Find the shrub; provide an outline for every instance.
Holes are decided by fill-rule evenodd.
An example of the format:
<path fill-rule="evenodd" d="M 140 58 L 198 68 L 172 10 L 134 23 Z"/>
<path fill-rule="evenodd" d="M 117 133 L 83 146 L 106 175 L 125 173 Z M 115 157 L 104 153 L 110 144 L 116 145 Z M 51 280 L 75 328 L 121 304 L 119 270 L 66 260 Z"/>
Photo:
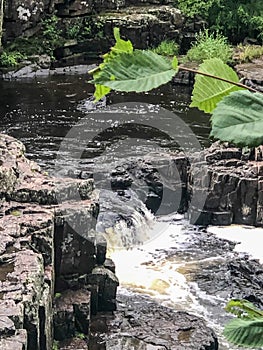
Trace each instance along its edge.
<path fill-rule="evenodd" d="M 235 48 L 235 52 L 233 58 L 240 63 L 244 63 L 251 62 L 253 59 L 258 58 L 263 55 L 263 46 L 255 45 L 244 45 L 240 44 Z"/>
<path fill-rule="evenodd" d="M 16 51 L 12 52 L 10 52 L 4 51 L 0 56 L 0 66 L 3 67 L 14 67 L 25 57 L 21 53 Z"/>
<path fill-rule="evenodd" d="M 179 46 L 176 42 L 169 40 L 165 40 L 163 41 L 155 48 L 151 50 L 157 54 L 165 56 L 173 56 L 178 54 L 179 50 Z"/>
<path fill-rule="evenodd" d="M 210 28 L 214 30 L 218 30 L 228 37 L 234 44 L 244 40 L 245 37 L 252 37 L 263 41 L 263 13 L 262 0 L 206 0 L 178 0 L 174 2 L 175 6 L 179 7 L 183 14 L 190 18 L 193 18 L 197 16 L 201 17 L 206 20 Z"/>
<path fill-rule="evenodd" d="M 196 41 L 193 45 L 191 49 L 187 53 L 186 60 L 191 61 L 195 61 L 200 63 L 207 59 L 213 58 L 217 58 L 221 59 L 225 63 L 231 60 L 232 54 L 232 49 L 228 43 L 226 38 L 217 32 L 210 34 L 208 30 L 206 30 L 196 35 Z"/>

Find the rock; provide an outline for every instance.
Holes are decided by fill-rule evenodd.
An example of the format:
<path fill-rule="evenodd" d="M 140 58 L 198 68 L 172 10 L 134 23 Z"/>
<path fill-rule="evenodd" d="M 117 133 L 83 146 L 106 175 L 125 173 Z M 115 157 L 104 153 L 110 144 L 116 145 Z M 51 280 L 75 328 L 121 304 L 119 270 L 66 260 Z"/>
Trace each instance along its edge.
<path fill-rule="evenodd" d="M 109 334 L 106 338 L 107 349 L 122 349 L 121 345 L 126 349 L 139 346 L 149 350 L 157 350 L 168 349 L 172 350 L 195 349 L 214 350 L 218 349 L 218 344 L 216 336 L 211 329 L 207 327 L 202 319 L 184 312 L 175 312 L 174 310 L 161 306 L 144 296 L 118 294 L 118 310 L 115 314 L 115 318 L 107 321 L 108 330 Z"/>
<path fill-rule="evenodd" d="M 55 299 L 54 324 L 54 336 L 56 340 L 63 340 L 75 336 L 77 332 L 87 335 L 89 334 L 90 320 L 90 303 L 91 293 L 86 290 L 79 290 L 75 291 L 71 290 L 67 290 L 60 295 Z"/>
<path fill-rule="evenodd" d="M 164 6 L 144 5 L 146 6 L 128 7 L 124 9 L 120 9 L 116 12 L 112 11 L 106 12 L 98 16 L 98 20 L 104 23 L 104 32 L 107 37 L 112 37 L 113 29 L 115 27 L 119 27 L 123 36 L 130 39 L 133 44 L 136 48 L 145 49 L 159 44 L 163 39 L 171 39 L 178 42 L 180 30 L 183 24 L 183 19 L 179 10 L 171 6 Z"/>
<path fill-rule="evenodd" d="M 59 349 L 62 350 L 88 350 L 88 346 L 86 341 L 78 338 L 72 338 L 70 339 L 59 343 Z"/>
<path fill-rule="evenodd" d="M 252 62 L 240 64 L 236 65 L 235 68 L 240 78 L 242 78 L 245 84 L 254 88 L 260 91 L 263 91 L 263 56 L 259 58 L 252 60 Z"/>
<path fill-rule="evenodd" d="M 0 337 L 9 336 L 11 336 L 15 334 L 15 327 L 13 322 L 9 317 L 5 316 L 1 316 L 0 319 Z"/>
<path fill-rule="evenodd" d="M 109 270 L 102 266 L 98 266 L 93 269 L 91 274 L 88 277 L 87 282 L 92 285 L 98 285 L 98 311 L 116 311 L 116 293 L 119 282 L 113 272 Z"/>
<path fill-rule="evenodd" d="M 102 311 L 104 306 L 99 304 L 98 291 L 101 281 L 94 281 L 93 285 L 87 285 L 87 277 L 93 270 L 96 264 L 95 237 L 94 231 L 98 213 L 98 198 L 95 192 L 93 179 L 51 178 L 41 172 L 40 168 L 24 156 L 24 146 L 13 138 L 6 135 L 0 135 L 0 174 L 2 180 L 0 184 L 1 203 L 0 220 L 1 241 L 0 246 L 0 321 L 1 349 L 9 350 L 13 349 L 30 350 L 51 349 L 53 340 L 53 294 L 71 287 L 82 290 L 67 291 L 63 297 L 64 305 L 58 307 L 55 319 L 57 338 L 72 337 L 77 331 L 89 335 L 90 311 L 97 312 L 99 307 Z M 98 252 L 99 260 L 105 255 L 106 246 L 101 242 Z M 109 296 L 115 300 L 110 282 Z M 106 283 L 115 279 L 112 272 Z M 103 290 L 106 300 L 108 300 L 107 291 Z"/>
<path fill-rule="evenodd" d="M 3 350 L 27 350 L 27 332 L 24 330 L 18 330 L 15 335 L 12 336 L 7 338 L 0 338 L 0 348 Z"/>

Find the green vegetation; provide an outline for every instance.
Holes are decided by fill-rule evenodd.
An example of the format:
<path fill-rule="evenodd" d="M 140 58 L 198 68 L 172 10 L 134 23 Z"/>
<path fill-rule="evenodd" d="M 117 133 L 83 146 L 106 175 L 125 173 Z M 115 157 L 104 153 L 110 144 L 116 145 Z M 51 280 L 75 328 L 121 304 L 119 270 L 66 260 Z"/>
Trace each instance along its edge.
<path fill-rule="evenodd" d="M 76 337 L 82 340 L 84 340 L 86 336 L 85 335 L 85 334 L 77 332 Z"/>
<path fill-rule="evenodd" d="M 251 37 L 263 40 L 263 11 L 262 0 L 227 0 L 229 1 L 221 0 L 175 0 L 174 5 L 180 8 L 183 13 L 190 18 L 197 17 L 201 18 L 207 21 L 209 29 L 218 30 L 221 32 L 234 43 L 239 43 L 246 37 Z"/>
<path fill-rule="evenodd" d="M 191 61 L 195 61 L 199 63 L 203 62 L 204 60 L 216 57 L 220 59 L 227 64 L 231 59 L 233 50 L 227 42 L 227 38 L 223 36 L 218 32 L 214 33 L 209 33 L 208 29 L 203 31 L 196 35 L 196 41 L 186 55 L 186 60 Z"/>
<path fill-rule="evenodd" d="M 238 62 L 241 63 L 245 63 L 250 62 L 254 59 L 261 57 L 263 54 L 263 46 L 257 45 L 245 45 L 239 44 L 235 49 L 233 59 Z"/>
<path fill-rule="evenodd" d="M 54 50 L 59 47 L 63 46 L 66 41 L 74 39 L 80 42 L 92 38 L 102 38 L 104 35 L 103 29 L 104 25 L 101 21 L 97 21 L 95 17 L 94 18 L 89 16 L 78 19 L 78 21 L 74 20 L 69 21 L 64 19 L 62 22 L 56 15 L 51 15 L 42 20 L 42 26 L 37 36 L 27 38 L 25 37 L 21 37 L 17 38 L 6 46 L 4 51 L 0 57 L 0 67 L 14 67 L 18 65 L 21 60 L 31 56 L 46 54 L 54 59 Z"/>
<path fill-rule="evenodd" d="M 243 347 L 259 348 L 263 347 L 263 311 L 257 308 L 251 303 L 246 300 L 230 300 L 226 307 L 227 311 L 233 314 L 238 317 L 232 320 L 226 325 L 223 333 L 230 343 Z"/>
<path fill-rule="evenodd" d="M 52 350 L 59 350 L 59 342 L 55 340 L 54 340 L 52 348 Z"/>
<path fill-rule="evenodd" d="M 253 93 L 243 89 L 256 91 L 238 82 L 238 77 L 234 70 L 217 58 L 205 60 L 200 66 L 198 71 L 193 70 L 185 67 L 179 66 L 176 57 L 171 61 L 168 61 L 164 58 L 151 51 L 133 50 L 130 41 L 125 41 L 120 38 L 118 29 L 115 29 L 115 35 L 116 43 L 109 53 L 104 56 L 104 62 L 97 68 L 89 73 L 94 77 L 93 82 L 96 87 L 95 97 L 96 101 L 111 91 L 111 89 L 128 92 L 132 91 L 141 92 L 150 90 L 168 82 L 179 69 L 193 71 L 197 74 L 193 92 L 191 107 L 196 107 L 208 113 L 212 113 L 211 121 L 212 127 L 211 136 L 222 141 L 227 141 L 235 144 L 241 147 L 255 147 L 263 144 L 263 120 L 262 116 L 263 104 L 263 93 Z"/>
<path fill-rule="evenodd" d="M 164 40 L 155 48 L 152 49 L 152 51 L 159 55 L 166 56 L 173 56 L 178 54 L 179 52 L 179 45 L 175 42 L 171 40 Z"/>
<path fill-rule="evenodd" d="M 25 58 L 23 54 L 21 52 L 13 51 L 9 52 L 7 51 L 3 51 L 0 56 L 0 66 L 3 67 L 14 67 L 18 65 L 20 61 L 24 59 Z"/>

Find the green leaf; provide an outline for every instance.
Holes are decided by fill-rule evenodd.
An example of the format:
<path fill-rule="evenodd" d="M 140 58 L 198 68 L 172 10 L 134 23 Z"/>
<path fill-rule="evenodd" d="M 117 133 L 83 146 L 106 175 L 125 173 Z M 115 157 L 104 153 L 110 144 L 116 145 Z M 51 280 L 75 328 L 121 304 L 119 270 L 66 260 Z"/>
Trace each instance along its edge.
<path fill-rule="evenodd" d="M 239 91 L 231 93 L 231 94 L 223 99 L 218 105 L 211 118 L 212 126 L 211 136 L 222 141 L 227 141 L 235 144 L 241 147 L 256 147 L 263 144 L 263 94 L 259 93 L 254 93 L 244 90 L 246 91 Z"/>
<path fill-rule="evenodd" d="M 133 46 L 130 40 L 126 41 L 120 38 L 120 29 L 118 28 L 114 28 L 114 32 L 115 44 L 110 50 L 109 52 L 103 55 L 103 61 L 99 66 L 94 69 L 90 70 L 88 73 L 93 76 L 94 79 L 98 79 L 98 78 L 101 74 L 104 68 L 106 63 L 116 58 L 119 54 L 124 53 L 132 53 L 133 51 Z M 104 84 L 95 84 L 95 93 L 94 91 L 95 102 L 96 102 L 106 95 L 111 91 L 111 88 L 103 85 Z"/>
<path fill-rule="evenodd" d="M 94 94 L 95 100 L 94 102 L 97 102 L 98 101 L 108 94 L 111 90 L 112 89 L 108 87 L 103 85 L 97 84 L 95 84 L 95 90 Z"/>
<path fill-rule="evenodd" d="M 239 317 L 250 319 L 259 317 L 263 317 L 263 312 L 250 302 L 246 300 L 232 299 L 227 304 L 225 310 Z"/>
<path fill-rule="evenodd" d="M 116 90 L 119 91 L 132 92 L 130 91 L 141 92 L 148 91 L 158 87 L 170 81 L 177 71 L 176 61 L 172 62 L 158 55 L 151 51 L 144 51 L 136 50 L 131 54 L 124 53 L 119 55 L 114 59 L 106 63 L 101 74 L 95 76 L 94 83 L 104 85 Z"/>
<path fill-rule="evenodd" d="M 263 317 L 255 319 L 244 319 L 236 318 L 232 320 L 225 326 L 223 334 L 229 342 L 233 343 L 233 344 L 245 347 L 257 348 L 263 346 Z"/>
<path fill-rule="evenodd" d="M 229 83 L 205 76 L 196 73 L 194 88 L 192 98 L 192 102 L 190 107 L 196 107 L 203 111 L 207 113 L 211 113 L 222 99 L 229 94 L 234 91 L 241 90 L 242 88 L 233 85 Z M 222 62 L 221 60 L 216 58 L 212 58 L 204 61 L 200 66 L 199 69 L 200 72 L 208 73 L 234 82 L 239 82 L 238 76 L 234 70 L 230 67 Z"/>

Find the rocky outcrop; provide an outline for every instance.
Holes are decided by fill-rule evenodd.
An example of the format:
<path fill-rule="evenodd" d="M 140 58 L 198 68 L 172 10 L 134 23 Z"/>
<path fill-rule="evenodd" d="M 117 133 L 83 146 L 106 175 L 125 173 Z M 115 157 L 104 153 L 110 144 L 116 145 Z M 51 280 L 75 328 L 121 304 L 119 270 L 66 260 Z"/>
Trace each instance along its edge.
<path fill-rule="evenodd" d="M 254 161 L 247 155 L 243 154 L 241 149 L 215 143 L 209 149 L 205 150 L 194 159 L 195 166 L 190 171 L 190 182 L 189 191 L 191 196 L 192 188 L 201 198 L 205 198 L 203 209 L 198 207 L 198 203 L 191 205 L 190 214 L 190 220 L 198 224 L 205 225 L 211 224 L 220 225 L 228 225 L 232 223 L 260 226 L 263 224 L 262 211 L 263 204 L 262 201 L 262 161 Z"/>
<path fill-rule="evenodd" d="M 68 1 L 56 0 L 44 0 L 40 1 L 30 0 L 22 2 L 18 0 L 12 0 L 5 3 L 3 42 L 8 43 L 19 37 L 37 39 L 30 44 L 34 46 L 38 39 L 41 43 L 46 40 L 46 45 L 50 46 L 50 35 L 57 38 L 53 54 L 57 61 L 53 66 L 59 65 L 63 66 L 86 63 L 100 54 L 107 51 L 113 42 L 113 27 L 119 27 L 123 36 L 129 38 L 133 43 L 135 47 L 143 49 L 158 45 L 163 39 L 172 39 L 178 42 L 181 40 L 180 35 L 183 26 L 184 20 L 179 10 L 174 8 L 173 1 L 167 0 L 161 1 L 150 0 L 146 1 L 140 0 L 107 0 L 99 1 L 87 0 L 83 1 L 79 0 Z M 43 32 L 42 20 L 56 15 L 56 23 L 47 23 L 45 30 L 50 34 L 47 38 Z"/>
<path fill-rule="evenodd" d="M 263 91 L 263 56 L 260 58 L 252 60 L 252 62 L 240 64 L 236 65 L 235 68 L 240 78 L 242 78 L 243 82 L 247 85 L 255 88 L 256 90 Z"/>
<path fill-rule="evenodd" d="M 167 158 L 161 155 L 152 159 L 134 161 L 116 169 L 112 174 L 111 182 L 113 190 L 122 195 L 132 186 L 137 186 L 140 198 L 151 211 L 158 214 L 177 211 L 189 216 L 191 223 L 205 226 L 210 224 L 215 225 L 246 224 L 245 225 L 263 226 L 263 166 L 262 161 L 254 161 L 252 155 L 243 154 L 241 149 L 217 143 L 199 153 L 194 153 L 189 157 L 180 153 Z"/>
<path fill-rule="evenodd" d="M 75 336 L 77 331 L 89 335 L 90 312 L 96 314 L 98 310 L 113 310 L 117 307 L 115 298 L 118 281 L 113 272 L 103 265 L 106 258 L 106 244 L 100 240 L 96 243 L 95 225 L 98 212 L 98 200 L 92 179 L 50 178 L 42 172 L 36 164 L 24 157 L 24 144 L 6 135 L 0 135 L 0 142 L 0 198 L 1 202 L 0 221 L 1 240 L 0 245 L 0 348 L 4 350 L 19 349 L 35 350 L 52 348 L 54 322 L 55 338 Z M 54 298 L 59 292 L 61 297 L 55 297 L 55 310 L 53 306 Z M 104 275 L 102 279 L 97 276 Z"/>
<path fill-rule="evenodd" d="M 206 326 L 204 321 L 198 317 L 189 314 L 185 312 L 176 312 L 171 309 L 161 306 L 147 297 L 136 295 L 127 295 L 120 293 L 118 296 L 118 309 L 113 320 L 106 319 L 105 325 L 111 335 L 104 340 L 106 348 L 110 350 L 116 350 L 138 348 L 150 350 L 181 350 L 185 349 L 194 350 L 218 350 L 218 345 L 217 338 L 212 330 Z M 94 326 L 98 327 L 95 319 Z"/>

